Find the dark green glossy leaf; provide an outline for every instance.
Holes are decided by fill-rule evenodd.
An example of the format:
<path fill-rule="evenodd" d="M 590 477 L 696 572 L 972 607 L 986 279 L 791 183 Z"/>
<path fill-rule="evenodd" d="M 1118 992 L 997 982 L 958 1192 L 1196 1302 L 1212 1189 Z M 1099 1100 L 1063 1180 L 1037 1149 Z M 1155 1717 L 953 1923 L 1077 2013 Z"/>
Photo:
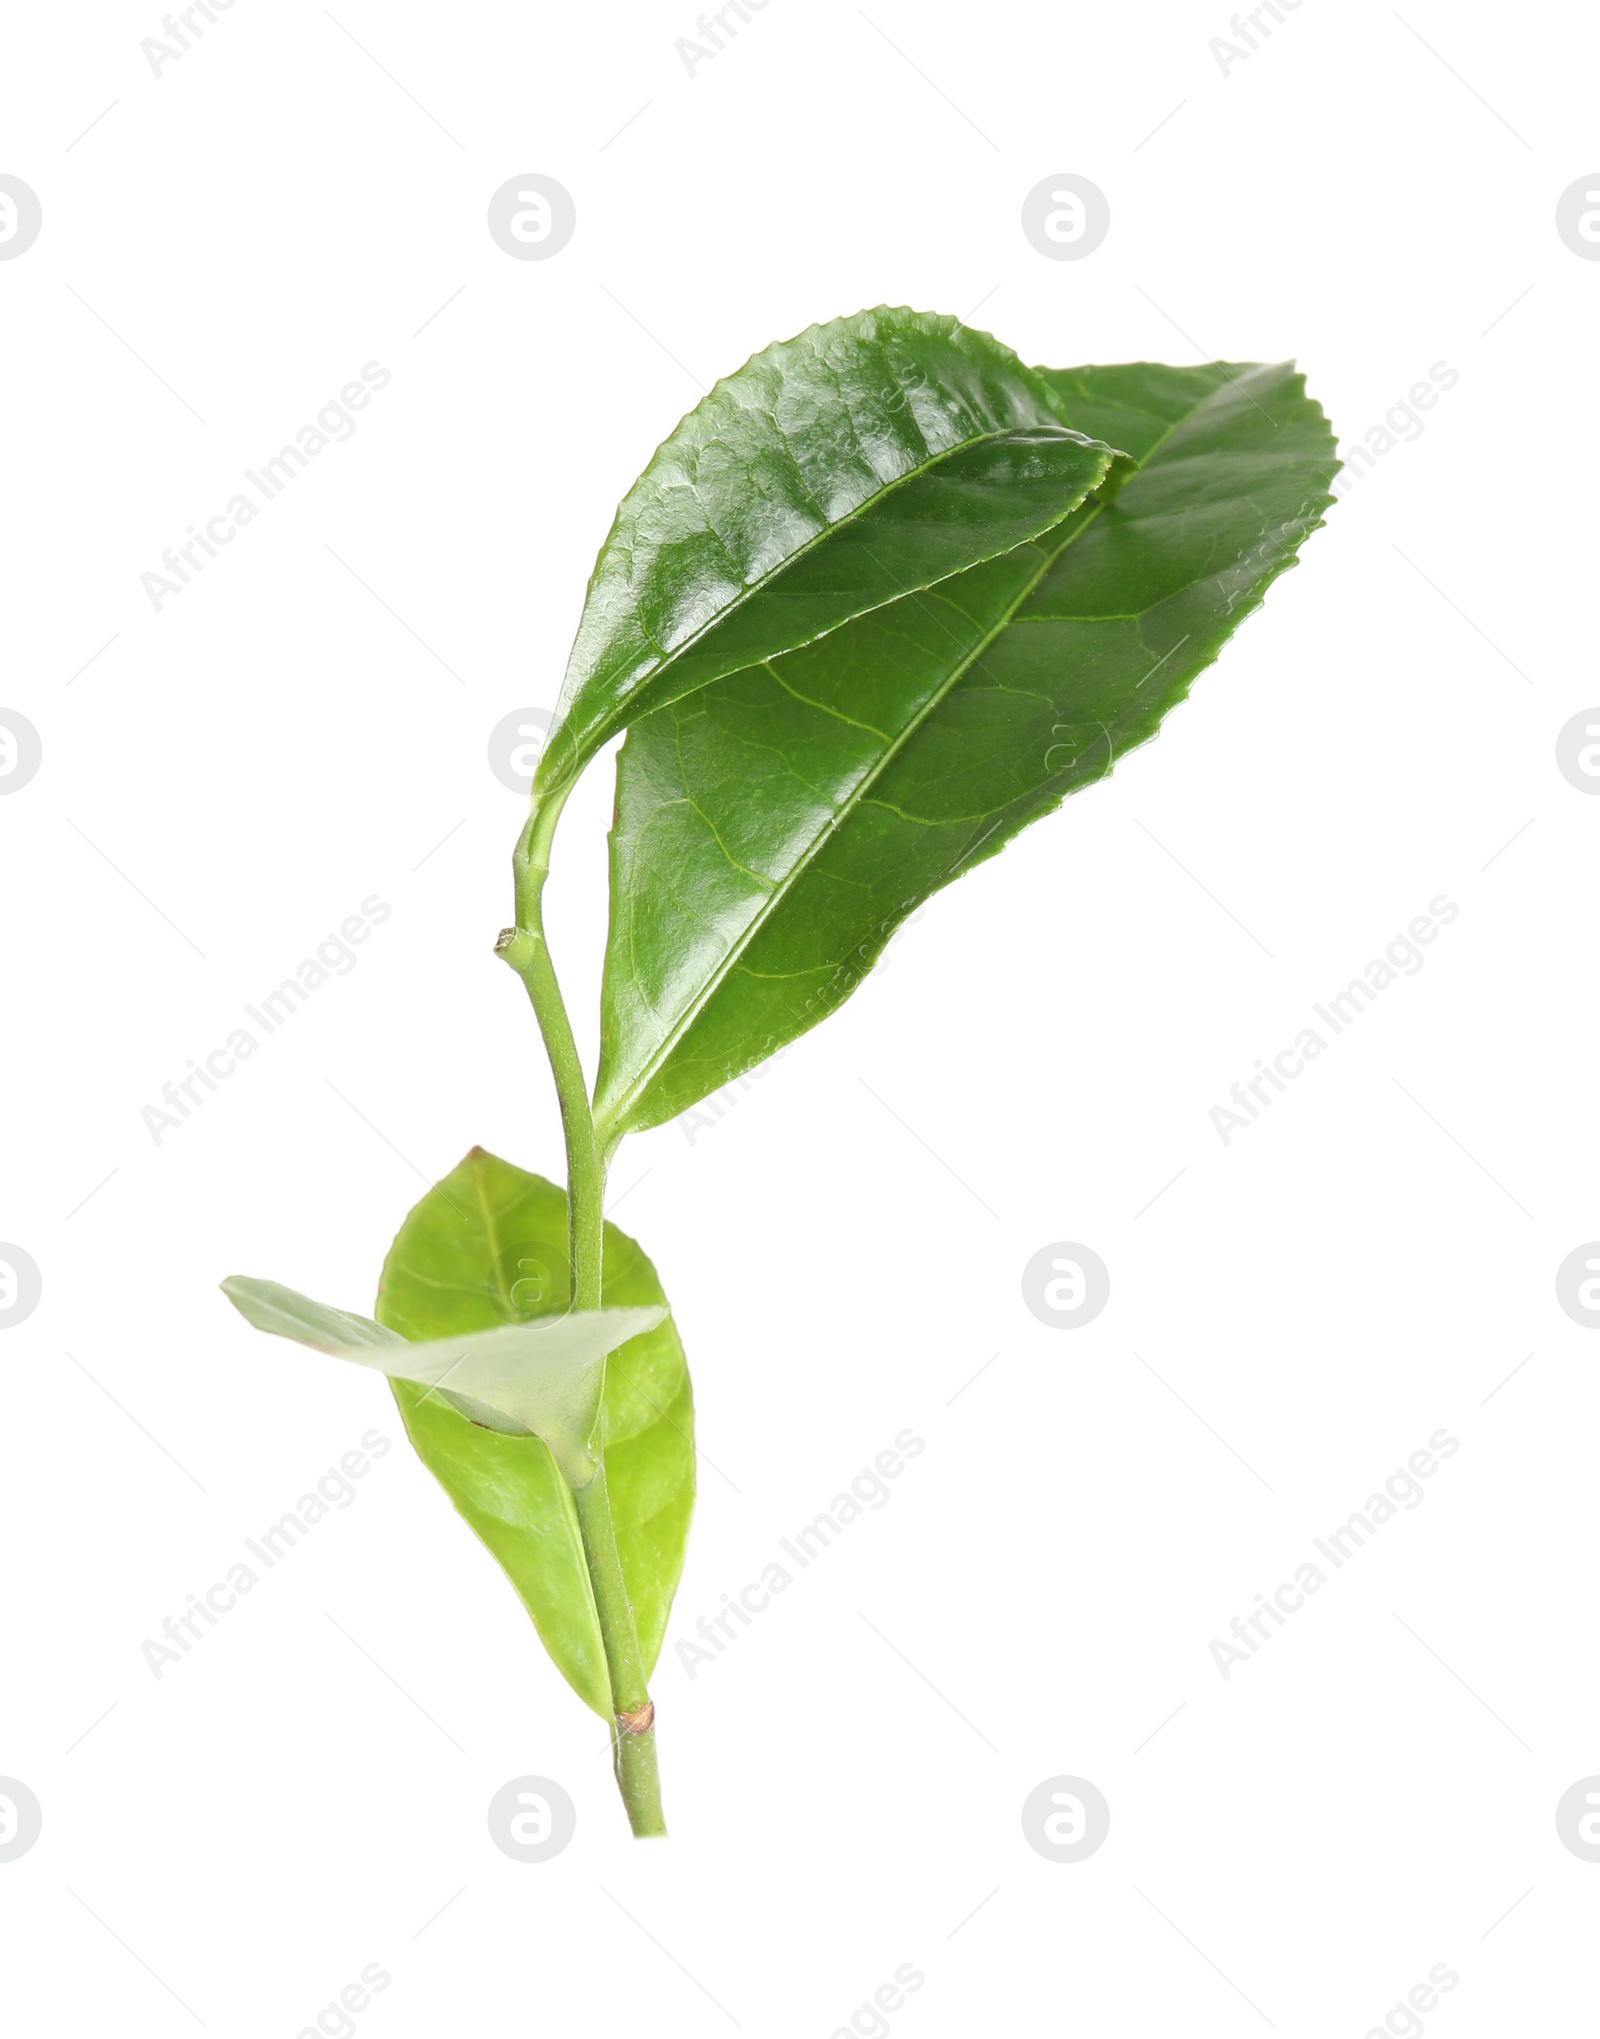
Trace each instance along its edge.
<path fill-rule="evenodd" d="M 1122 445 L 1137 468 L 1039 539 L 854 620 L 816 641 L 720 680 L 634 724 L 620 755 L 596 1113 L 606 1141 L 673 1116 L 815 1024 L 854 990 L 898 925 L 917 905 L 1147 739 L 1320 521 L 1337 464 L 1331 430 L 1290 365 L 1217 365 L 1187 369 L 1140 365 L 1044 372 L 1064 418 Z"/>
<path fill-rule="evenodd" d="M 622 503 L 594 571 L 538 782 L 543 791 L 561 784 L 624 724 L 723 675 L 802 644 L 853 616 L 1005 551 L 1053 525 L 1102 481 L 1111 451 L 1064 424 L 1047 383 L 998 341 L 945 316 L 882 308 L 812 328 L 757 355 L 717 386 L 666 440 Z"/>
<path fill-rule="evenodd" d="M 561 1188 L 476 1149 L 410 1212 L 385 1262 L 376 1310 L 380 1323 L 410 1340 L 436 1340 L 561 1314 L 568 1304 L 566 1197 Z M 532 1617 L 552 1658 L 583 1700 L 609 1720 L 610 1698 L 601 1639 L 584 1564 L 572 1495 L 543 1443 L 483 1430 L 427 1392 L 397 1380 L 392 1384 L 411 1440 L 456 1507 L 501 1564 Z M 607 1362 L 603 1399 L 605 1468 L 619 1550 L 647 1671 L 655 1664 L 681 1567 L 694 1494 L 693 1411 L 684 1354 L 670 1317 L 621 1347 Z M 604 1243 L 603 1312 L 666 1305 L 655 1271 L 635 1242 L 608 1223 Z"/>
<path fill-rule="evenodd" d="M 664 1307 L 585 1311 L 412 1343 L 372 1320 L 322 1305 L 272 1281 L 230 1276 L 220 1286 L 241 1314 L 256 1328 L 427 1389 L 479 1426 L 511 1435 L 544 1439 L 569 1485 L 584 1487 L 597 1470 L 590 1446 L 598 1412 L 607 1355 L 662 1322 Z"/>

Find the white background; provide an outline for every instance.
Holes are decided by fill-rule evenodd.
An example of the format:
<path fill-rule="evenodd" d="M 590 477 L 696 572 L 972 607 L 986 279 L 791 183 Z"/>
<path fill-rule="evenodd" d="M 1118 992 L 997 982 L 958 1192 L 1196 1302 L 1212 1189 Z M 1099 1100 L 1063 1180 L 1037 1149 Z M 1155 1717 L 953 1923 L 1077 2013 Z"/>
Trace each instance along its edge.
<path fill-rule="evenodd" d="M 0 274 L 8 653 L 0 699 L 42 732 L 40 775 L 4 801 L 7 1112 L 0 1231 L 43 1268 L 43 1303 L 4 1337 L 2 1772 L 38 1794 L 43 1838 L 0 1872 L 8 2029 L 294 2038 L 371 1962 L 393 1978 L 355 2022 L 363 2039 L 485 2030 L 832 2035 L 907 1961 L 926 1975 L 891 2031 L 1365 2035 L 1439 1962 L 1461 1978 L 1422 2022 L 1443 2036 L 1583 2028 L 1599 1871 L 1559 1844 L 1555 1800 L 1600 1765 L 1593 1608 L 1598 1340 L 1557 1308 L 1555 1266 L 1600 1229 L 1594 1169 L 1594 845 L 1600 810 L 1556 772 L 1556 731 L 1600 697 L 1592 650 L 1595 266 L 1557 239 L 1556 198 L 1594 167 L 1595 26 L 1583 13 L 1310 0 L 1224 76 L 1222 6 L 957 8 L 774 1 L 690 78 L 688 8 L 239 4 L 157 79 L 140 50 L 154 6 L 29 10 L 8 25 L 0 166 L 39 192 L 44 233 Z M 562 1685 L 502 1578 L 409 1451 L 382 1383 L 246 1331 L 215 1290 L 229 1271 L 264 1273 L 361 1310 L 403 1211 L 473 1143 L 556 1173 L 559 1127 L 523 993 L 493 954 L 520 808 L 484 761 L 491 725 L 554 696 L 588 571 L 615 501 L 696 393 L 774 337 L 877 301 L 968 314 L 1038 362 L 1297 358 L 1348 445 L 1442 360 L 1460 382 L 1353 490 L 1154 745 L 931 904 L 856 998 L 693 1141 L 670 1125 L 623 1148 L 612 1188 L 675 1301 L 710 1462 L 657 1692 L 670 1844 L 629 1842 L 596 1722 Z M 158 1682 L 139 1649 L 374 1424 L 396 1442 L 358 1493 Z M 837 1546 L 692 1683 L 672 1648 L 908 1425 L 928 1448 Z M 1425 960 L 1227 1147 L 1207 1114 L 1440 892 L 1461 908 Z M 340 977 L 159 1146 L 139 1114 L 371 893 L 394 911 Z M 393 382 L 193 586 L 154 611 L 139 580 L 370 360 Z M 1208 1649 L 1442 1425 L 1461 1447 L 1398 1519 L 1226 1682 Z M 598 769 L 564 825 L 552 935 L 591 1053 L 609 787 Z M 575 1843 L 549 1866 L 507 1861 L 484 1825 L 490 1794 L 525 1771 L 562 1780 L 579 1807 Z M 1111 1305 L 1078 1332 L 1045 1329 L 1022 1306 L 1023 1263 L 1059 1239 L 1090 1243 L 1111 1267 Z M 1024 1795 L 1062 1772 L 1093 1779 L 1112 1806 L 1109 1842 L 1075 1867 L 1042 1861 L 1021 1835 Z M 490 192 L 533 170 L 573 192 L 578 232 L 555 260 L 511 261 L 484 228 Z M 1101 185 L 1113 226 L 1092 258 L 1051 263 L 1019 231 L 1027 190 L 1060 171 Z"/>

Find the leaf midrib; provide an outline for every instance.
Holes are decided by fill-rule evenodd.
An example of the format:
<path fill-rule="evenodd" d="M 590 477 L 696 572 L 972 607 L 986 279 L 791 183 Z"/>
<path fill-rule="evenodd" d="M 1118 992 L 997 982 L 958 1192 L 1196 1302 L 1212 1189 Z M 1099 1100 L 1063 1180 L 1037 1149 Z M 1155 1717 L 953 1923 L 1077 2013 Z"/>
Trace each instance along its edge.
<path fill-rule="evenodd" d="M 1045 574 L 1095 521 L 1107 505 L 1096 503 L 1091 512 L 1041 563 L 996 624 L 951 674 L 847 797 L 846 801 L 764 903 L 693 1002 L 673 1025 L 639 1078 L 596 1126 L 605 1147 L 613 1143 L 612 1127 L 625 1118 L 718 992 L 759 933 L 849 814 L 854 813 L 900 751 L 1001 633 L 1010 626 L 1019 607 L 1033 594 Z M 1214 389 L 1176 418 L 1136 465 L 1137 471 L 1118 493 L 1118 501 L 1139 480 L 1174 434 L 1217 399 Z M 907 599 L 919 600 L 932 589 L 911 590 Z M 1083 504 L 1062 519 L 1063 526 L 1078 516 Z M 1050 535 L 1048 531 L 1024 543 L 1038 545 Z"/>
<path fill-rule="evenodd" d="M 485 1183 L 485 1170 L 481 1163 L 475 1162 L 472 1167 L 474 1190 L 478 1201 L 490 1254 L 495 1284 L 503 1310 L 505 1323 L 512 1324 L 518 1322 L 501 1262 L 500 1235 L 494 1212 L 490 1206 Z"/>

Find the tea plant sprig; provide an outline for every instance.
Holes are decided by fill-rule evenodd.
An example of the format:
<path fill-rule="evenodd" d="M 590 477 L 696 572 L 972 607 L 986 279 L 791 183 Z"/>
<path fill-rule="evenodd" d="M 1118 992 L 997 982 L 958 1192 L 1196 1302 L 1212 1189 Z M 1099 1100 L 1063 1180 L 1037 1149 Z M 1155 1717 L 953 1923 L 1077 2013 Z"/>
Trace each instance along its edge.
<path fill-rule="evenodd" d="M 566 1149 L 566 1191 L 476 1149 L 411 1212 L 386 1259 L 375 1321 L 326 1312 L 270 1284 L 230 1281 L 227 1291 L 254 1323 L 387 1371 L 414 1446 L 504 1568 L 572 1687 L 611 1724 L 616 1777 L 634 1834 L 664 1833 L 650 1690 L 695 1499 L 691 1396 L 683 1353 L 650 1262 L 602 1216 L 607 1170 L 621 1139 L 681 1113 L 797 1038 L 849 997 L 909 913 L 1149 737 L 1321 521 L 1337 464 L 1331 430 L 1290 364 L 1030 369 L 993 338 L 943 316 L 881 309 L 815 327 L 752 358 L 681 421 L 625 498 L 598 560 L 513 864 L 515 919 L 496 946 L 526 987 L 555 1082 Z M 542 903 L 558 821 L 580 773 L 620 733 L 599 1065 L 590 1091 L 546 939 Z"/>

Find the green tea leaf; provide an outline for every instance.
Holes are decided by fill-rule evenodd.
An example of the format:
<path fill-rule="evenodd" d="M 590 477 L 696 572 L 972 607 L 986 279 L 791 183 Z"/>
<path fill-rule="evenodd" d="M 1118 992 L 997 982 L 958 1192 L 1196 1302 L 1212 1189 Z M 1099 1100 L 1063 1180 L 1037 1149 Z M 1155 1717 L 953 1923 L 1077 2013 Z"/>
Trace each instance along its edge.
<path fill-rule="evenodd" d="M 565 783 L 624 724 L 713 680 L 808 641 L 851 617 L 1009 549 L 1056 523 L 1105 478 L 1113 453 L 1064 423 L 1048 385 L 1002 344 L 945 316 L 881 308 L 819 326 L 764 350 L 716 386 L 668 437 L 624 500 L 596 564 L 537 784 L 544 791 Z"/>
<path fill-rule="evenodd" d="M 1290 365 L 1214 365 L 1190 369 L 1141 365 L 1043 372 L 1063 417 L 1122 445 L 1135 469 L 1036 540 L 849 622 L 815 641 L 714 682 L 634 724 L 620 754 L 596 1114 L 604 1142 L 672 1117 L 814 1025 L 854 990 L 901 921 L 927 898 L 1146 740 L 1320 522 L 1337 462 L 1331 430 Z"/>
<path fill-rule="evenodd" d="M 476 1149 L 410 1212 L 386 1259 L 376 1306 L 380 1324 L 410 1340 L 455 1338 L 509 1324 L 536 1324 L 567 1309 L 567 1201 L 560 1187 Z M 611 1354 L 604 1373 L 603 1428 L 606 1478 L 622 1565 L 647 1672 L 656 1662 L 681 1567 L 695 1490 L 692 1401 L 685 1359 L 654 1269 L 634 1241 L 610 1224 L 605 1227 L 603 1309 L 592 1316 L 662 1311 L 661 1320 Z M 550 1655 L 577 1692 L 599 1715 L 611 1718 L 609 1683 L 571 1493 L 543 1444 L 479 1429 L 426 1392 L 397 1379 L 393 1388 L 413 1445 L 461 1514 L 499 1562 L 531 1615 Z"/>
<path fill-rule="evenodd" d="M 319 1303 L 271 1280 L 235 1276 L 224 1279 L 220 1286 L 242 1316 L 257 1329 L 335 1356 L 367 1348 L 384 1349 L 407 1344 L 403 1338 L 369 1318 Z"/>
<path fill-rule="evenodd" d="M 593 1477 L 597 1463 L 590 1450 L 607 1354 L 663 1321 L 665 1309 L 597 1310 L 422 1342 L 408 1342 L 373 1321 L 318 1304 L 279 1283 L 231 1276 L 220 1286 L 253 1326 L 431 1390 L 478 1426 L 506 1434 L 544 1439 L 570 1485 L 581 1488 Z"/>

